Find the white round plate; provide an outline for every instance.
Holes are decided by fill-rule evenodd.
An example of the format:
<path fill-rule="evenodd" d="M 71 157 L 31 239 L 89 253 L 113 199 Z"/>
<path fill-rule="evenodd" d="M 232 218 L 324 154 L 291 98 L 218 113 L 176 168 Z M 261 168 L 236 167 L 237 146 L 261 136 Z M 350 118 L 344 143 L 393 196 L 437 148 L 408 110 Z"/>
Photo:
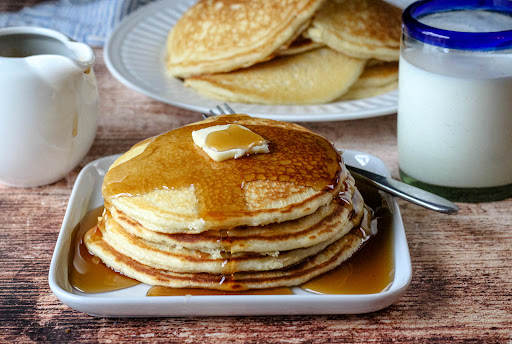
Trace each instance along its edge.
<path fill-rule="evenodd" d="M 142 7 L 125 18 L 116 28 L 108 39 L 105 46 L 104 55 L 107 67 L 118 80 L 127 86 L 154 99 L 187 109 L 200 112 L 207 112 L 222 102 L 201 96 L 193 90 L 183 86 L 183 82 L 166 74 L 164 60 L 167 34 L 181 16 L 197 0 L 161 0 Z M 396 113 L 398 94 L 397 90 L 374 97 L 351 101 L 346 101 L 315 105 L 264 105 L 237 103 L 230 103 L 231 107 L 241 113 L 246 113 L 254 116 L 286 121 L 325 121 L 346 120 L 372 117 Z"/>

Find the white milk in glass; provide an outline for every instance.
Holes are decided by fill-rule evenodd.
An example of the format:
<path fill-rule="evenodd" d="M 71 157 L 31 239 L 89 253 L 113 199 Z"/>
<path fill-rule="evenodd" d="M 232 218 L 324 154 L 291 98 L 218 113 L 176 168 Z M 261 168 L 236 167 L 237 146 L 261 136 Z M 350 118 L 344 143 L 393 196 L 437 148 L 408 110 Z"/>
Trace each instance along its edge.
<path fill-rule="evenodd" d="M 399 77 L 398 138 L 400 169 L 409 176 L 422 182 L 435 185 L 460 188 L 477 188 L 492 187 L 512 184 L 512 54 L 510 50 L 502 52 L 451 51 L 445 54 L 442 48 L 436 47 L 430 50 L 428 46 L 421 48 L 402 49 L 400 60 Z M 477 15 L 472 20 L 479 25 L 486 25 L 485 22 L 500 26 L 486 31 L 497 31 L 512 28 L 512 19 L 508 16 L 489 22 L 488 14 L 468 13 L 463 15 L 461 22 L 468 23 L 467 16 Z M 457 21 L 434 20 L 428 24 L 439 26 L 443 23 L 449 24 L 448 30 L 457 30 Z M 470 31 L 461 27 L 460 31 Z M 475 30 L 484 30 L 480 27 Z"/>

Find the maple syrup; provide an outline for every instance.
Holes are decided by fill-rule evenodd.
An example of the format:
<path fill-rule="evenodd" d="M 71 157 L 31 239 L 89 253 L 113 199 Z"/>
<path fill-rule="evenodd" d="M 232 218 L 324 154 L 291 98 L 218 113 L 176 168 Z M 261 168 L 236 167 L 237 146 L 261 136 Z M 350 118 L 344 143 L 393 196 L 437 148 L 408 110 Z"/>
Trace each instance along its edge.
<path fill-rule="evenodd" d="M 243 159 L 225 161 L 221 164 L 204 158 L 192 142 L 192 131 L 211 126 L 211 122 L 183 127 L 145 141 L 148 145 L 139 155 L 110 169 L 105 176 L 102 190 L 107 208 L 111 200 L 119 195 L 139 195 L 166 188 L 187 188 L 194 185 L 200 217 L 205 220 L 236 216 L 249 211 L 241 186 L 252 178 L 262 180 L 287 180 L 297 185 L 310 187 L 318 191 L 336 187 L 342 171 L 341 158 L 330 142 L 313 133 L 263 125 L 246 125 L 251 130 L 272 142 L 271 156 L 252 155 Z M 348 293 L 369 293 L 383 291 L 393 280 L 393 259 L 391 245 L 392 238 L 389 209 L 382 206 L 382 199 L 376 190 L 358 184 L 366 203 L 375 210 L 378 234 L 353 257 L 339 268 L 327 273 L 302 287 L 313 292 L 341 294 Z M 94 226 L 101 211 L 98 209 L 84 217 L 77 229 L 69 269 L 70 282 L 76 289 L 86 292 L 104 292 L 125 288 L 139 283 L 109 268 L 89 253 L 82 240 L 83 234 Z M 235 271 L 236 261 L 230 258 L 231 237 L 228 230 L 223 230 L 220 239 L 226 246 L 226 275 L 222 280 L 229 281 L 234 278 L 228 274 Z M 241 114 L 213 119 L 215 125 L 230 124 L 247 117 Z M 163 291 L 160 287 L 152 290 L 151 295 L 174 293 L 179 291 Z M 351 201 L 342 193 L 338 199 L 350 207 Z M 271 292 L 289 294 L 289 288 L 280 288 Z M 347 280 L 336 288 L 333 280 Z M 186 294 L 206 292 L 187 289 Z M 207 293 L 215 293 L 209 289 Z M 249 291 L 253 293 L 264 291 Z"/>
<path fill-rule="evenodd" d="M 184 296 L 191 295 L 195 296 L 200 295 L 289 295 L 293 294 L 290 288 L 285 287 L 279 288 L 257 289 L 238 292 L 232 292 L 209 289 L 191 288 L 174 288 L 158 286 L 153 286 L 147 291 L 147 296 Z"/>
<path fill-rule="evenodd" d="M 378 190 L 363 183 L 356 183 L 358 189 L 369 207 L 374 210 L 372 221 L 372 231 L 377 231 L 377 234 L 368 240 L 361 249 L 345 262 L 336 268 L 302 285 L 302 289 L 319 294 L 369 294 L 378 293 L 387 290 L 393 282 L 395 273 L 394 266 L 393 243 L 392 215 L 388 206 Z"/>
<path fill-rule="evenodd" d="M 243 149 L 247 150 L 255 146 L 261 145 L 267 141 L 261 136 L 236 124 L 230 124 L 227 129 L 211 132 L 206 138 L 205 142 L 208 147 L 217 151 L 221 152 L 233 149 Z"/>
<path fill-rule="evenodd" d="M 377 235 L 369 240 L 355 255 L 338 267 L 300 286 L 304 290 L 319 294 L 365 294 L 378 293 L 387 289 L 394 279 L 394 265 L 393 261 L 391 213 L 376 190 L 363 184 L 357 184 L 358 188 L 365 199 L 365 203 L 375 210 L 372 225 L 377 227 Z M 140 283 L 111 269 L 89 253 L 82 240 L 83 236 L 87 230 L 97 225 L 97 220 L 103 210 L 103 206 L 86 214 L 75 229 L 72 248 L 70 252 L 69 279 L 72 286 L 81 291 L 88 293 L 94 293 L 120 290 Z M 287 295 L 292 294 L 291 288 L 277 288 L 236 292 L 227 292 L 210 289 L 182 288 L 171 288 L 159 286 L 153 286 L 147 291 L 147 296 L 213 295 Z"/>
<path fill-rule="evenodd" d="M 372 221 L 373 230 L 377 231 L 376 235 L 368 240 L 360 250 L 351 258 L 336 268 L 300 286 L 304 290 L 317 294 L 370 294 L 382 292 L 389 288 L 394 278 L 394 259 L 392 245 L 392 216 L 387 206 L 380 195 L 376 190 L 365 185 L 358 185 L 358 188 L 363 195 L 366 204 L 375 209 Z M 148 290 L 147 296 L 226 295 L 289 295 L 294 294 L 290 288 L 277 288 L 257 290 L 250 290 L 239 292 L 227 292 L 208 289 L 182 288 L 174 288 L 155 286 Z"/>
<path fill-rule="evenodd" d="M 310 187 L 317 191 L 325 190 L 336 186 L 342 171 L 341 158 L 330 142 L 317 134 L 279 126 L 257 125 L 243 125 L 271 142 L 271 154 L 251 155 L 242 159 L 230 159 L 219 163 L 205 157 L 205 153 L 193 143 L 192 132 L 214 125 L 230 124 L 249 117 L 244 115 L 217 116 L 213 121 L 182 127 L 156 137 L 149 141 L 143 152 L 131 159 L 109 170 L 104 179 L 103 195 L 107 203 L 119 195 L 142 195 L 156 190 L 169 189 L 187 189 L 193 186 L 198 203 L 199 217 L 207 222 L 222 219 L 242 216 L 251 212 L 243 193 L 243 183 L 259 180 L 291 182 L 298 186 Z"/>
<path fill-rule="evenodd" d="M 98 217 L 100 217 L 103 211 L 103 207 L 99 207 L 87 213 L 75 228 L 73 233 L 68 266 L 70 284 L 77 290 L 87 293 L 96 293 L 107 292 L 122 289 L 136 285 L 141 283 L 133 279 L 127 277 L 107 267 L 99 258 L 92 255 L 86 247 L 83 241 L 83 237 L 86 232 L 98 224 Z"/>
<path fill-rule="evenodd" d="M 319 294 L 372 294 L 382 292 L 389 288 L 394 278 L 394 263 L 392 251 L 392 236 L 391 215 L 387 208 L 377 210 L 371 226 L 377 226 L 378 230 L 377 234 L 365 243 L 363 247 L 350 258 L 336 268 L 300 286 L 304 290 Z"/>

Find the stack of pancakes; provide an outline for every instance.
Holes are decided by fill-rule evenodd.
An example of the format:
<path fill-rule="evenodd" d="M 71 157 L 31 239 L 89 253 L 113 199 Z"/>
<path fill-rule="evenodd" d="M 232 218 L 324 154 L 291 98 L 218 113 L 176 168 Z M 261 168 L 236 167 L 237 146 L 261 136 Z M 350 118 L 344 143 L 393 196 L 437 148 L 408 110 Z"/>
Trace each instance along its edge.
<path fill-rule="evenodd" d="M 139 143 L 115 161 L 105 176 L 102 191 L 105 202 L 105 211 L 97 226 L 87 232 L 84 241 L 89 251 L 115 270 L 147 284 L 181 288 L 206 288 L 231 291 L 299 285 L 337 266 L 351 256 L 371 235 L 370 224 L 371 215 L 336 149 L 325 139 L 298 125 L 240 115 L 226 115 L 185 126 Z M 192 140 L 192 132 L 208 127 L 236 123 L 265 138 L 269 145 L 269 153 L 251 155 L 219 162 L 213 160 Z"/>
<path fill-rule="evenodd" d="M 169 74 L 185 80 L 185 85 L 208 97 L 225 101 L 267 104 L 310 104 L 369 97 L 397 88 L 399 47 L 401 28 L 401 10 L 381 0 L 295 0 L 279 1 L 257 0 L 201 0 L 185 12 L 168 34 L 166 64 Z"/>

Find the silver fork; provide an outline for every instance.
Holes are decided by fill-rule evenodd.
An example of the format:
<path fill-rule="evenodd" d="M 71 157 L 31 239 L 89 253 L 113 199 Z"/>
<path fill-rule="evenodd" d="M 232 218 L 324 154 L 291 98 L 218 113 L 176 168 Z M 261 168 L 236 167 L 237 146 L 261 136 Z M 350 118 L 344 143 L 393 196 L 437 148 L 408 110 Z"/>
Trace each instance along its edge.
<path fill-rule="evenodd" d="M 428 209 L 443 213 L 453 213 L 458 211 L 458 206 L 448 200 L 427 191 L 391 178 L 344 163 L 354 177 L 361 181 L 373 186 L 380 190 L 403 199 L 412 203 Z M 212 108 L 208 113 L 201 113 L 204 119 L 214 116 L 226 114 L 233 114 L 237 113 L 226 103 L 223 103 L 224 109 L 220 106 L 216 106 L 217 114 Z"/>
<path fill-rule="evenodd" d="M 221 106 L 216 106 L 216 110 L 220 113 L 215 113 L 214 110 L 210 109 L 209 112 L 210 113 L 202 113 L 202 117 L 205 119 L 209 117 L 226 114 L 235 114 L 236 112 L 226 103 L 223 104 L 225 108 L 224 110 Z"/>

